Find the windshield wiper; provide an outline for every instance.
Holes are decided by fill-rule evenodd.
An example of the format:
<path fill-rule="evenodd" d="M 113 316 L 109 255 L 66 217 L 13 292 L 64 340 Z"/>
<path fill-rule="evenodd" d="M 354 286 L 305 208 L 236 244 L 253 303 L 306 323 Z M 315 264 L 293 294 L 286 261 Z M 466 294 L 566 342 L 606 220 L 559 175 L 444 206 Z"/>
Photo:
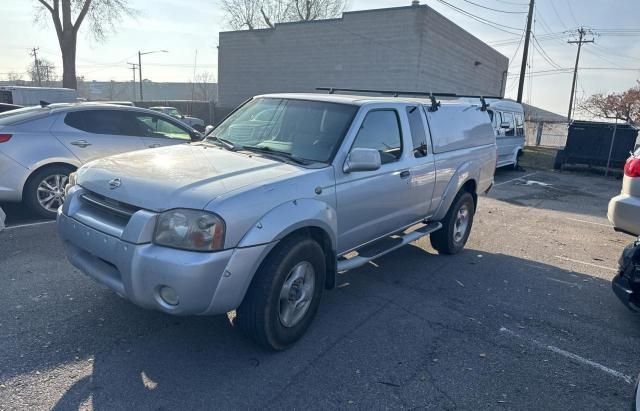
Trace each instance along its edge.
<path fill-rule="evenodd" d="M 309 162 L 301 158 L 294 156 L 290 153 L 282 151 L 272 149 L 268 147 L 248 146 L 242 146 L 241 148 L 245 150 L 257 152 L 269 155 L 276 156 L 284 157 L 289 160 L 297 164 L 302 165 L 308 165 Z"/>
<path fill-rule="evenodd" d="M 234 143 L 226 139 L 216 136 L 211 136 L 206 138 L 206 140 L 209 140 L 220 143 L 220 145 L 231 151 L 235 151 L 239 148 Z"/>

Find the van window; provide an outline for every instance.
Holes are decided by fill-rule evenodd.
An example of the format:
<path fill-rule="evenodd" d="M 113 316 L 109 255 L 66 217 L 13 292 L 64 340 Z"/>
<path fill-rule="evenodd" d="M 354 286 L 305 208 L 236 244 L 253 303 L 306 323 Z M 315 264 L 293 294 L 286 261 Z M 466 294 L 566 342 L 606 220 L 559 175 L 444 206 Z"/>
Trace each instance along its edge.
<path fill-rule="evenodd" d="M 398 116 L 396 110 L 375 110 L 368 113 L 365 118 L 356 137 L 353 148 L 372 148 L 380 151 L 381 163 L 384 164 L 396 161 L 400 158 L 402 151 L 402 146 L 400 129 Z"/>
<path fill-rule="evenodd" d="M 519 136 L 524 136 L 524 124 L 522 114 L 518 113 L 515 114 L 516 126 L 516 135 Z"/>
<path fill-rule="evenodd" d="M 505 136 L 515 136 L 515 124 L 514 117 L 513 113 L 505 112 L 503 113 L 502 114 L 503 122 L 505 122 L 509 124 L 509 128 L 505 129 Z"/>
<path fill-rule="evenodd" d="M 413 152 L 415 157 L 418 158 L 423 157 L 427 155 L 427 139 L 424 121 L 423 121 L 419 107 L 415 106 L 410 106 L 406 108 L 413 144 Z"/>

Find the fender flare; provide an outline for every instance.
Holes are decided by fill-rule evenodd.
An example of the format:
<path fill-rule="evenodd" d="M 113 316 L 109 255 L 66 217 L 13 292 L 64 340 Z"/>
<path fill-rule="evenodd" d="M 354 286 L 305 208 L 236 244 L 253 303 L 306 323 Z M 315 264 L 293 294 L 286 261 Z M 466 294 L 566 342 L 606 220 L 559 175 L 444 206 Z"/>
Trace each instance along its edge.
<path fill-rule="evenodd" d="M 459 166 L 450 180 L 445 190 L 438 208 L 432 219 L 435 221 L 440 221 L 445 217 L 457 194 L 464 184 L 465 184 L 469 181 L 473 181 L 477 184 L 479 180 L 479 168 L 474 163 L 474 161 L 467 161 Z"/>
<path fill-rule="evenodd" d="M 312 199 L 299 199 L 284 203 L 272 209 L 260 218 L 243 237 L 237 245 L 241 248 L 270 243 L 280 240 L 289 234 L 301 228 L 316 227 L 325 231 L 329 238 L 334 251 L 337 246 L 337 211 L 327 203 Z M 288 223 L 283 228 L 283 222 Z"/>

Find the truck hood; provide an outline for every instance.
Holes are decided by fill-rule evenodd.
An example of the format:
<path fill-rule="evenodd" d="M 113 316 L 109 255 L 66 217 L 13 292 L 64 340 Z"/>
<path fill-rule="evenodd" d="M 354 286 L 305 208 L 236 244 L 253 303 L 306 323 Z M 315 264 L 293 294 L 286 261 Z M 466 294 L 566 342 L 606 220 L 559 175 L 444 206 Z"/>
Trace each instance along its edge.
<path fill-rule="evenodd" d="M 250 185 L 259 185 L 304 173 L 306 169 L 259 156 L 233 152 L 203 143 L 194 143 L 133 152 L 105 158 L 91 162 L 79 169 L 77 176 L 77 183 L 86 189 L 112 199 L 146 209 L 160 211 L 175 208 L 185 208 L 202 209 L 210 202 L 219 196 Z M 120 186 L 113 189 L 109 182 L 119 178 Z"/>

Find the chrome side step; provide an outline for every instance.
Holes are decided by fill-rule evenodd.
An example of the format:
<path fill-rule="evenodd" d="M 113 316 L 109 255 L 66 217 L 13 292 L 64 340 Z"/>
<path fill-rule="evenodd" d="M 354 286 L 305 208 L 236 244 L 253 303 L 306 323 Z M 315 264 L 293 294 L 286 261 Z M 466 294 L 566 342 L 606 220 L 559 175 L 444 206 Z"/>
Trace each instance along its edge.
<path fill-rule="evenodd" d="M 402 247 L 442 228 L 442 224 L 438 222 L 431 222 L 413 231 L 400 236 L 384 239 L 358 250 L 358 255 L 350 258 L 342 258 L 337 261 L 337 271 L 341 272 L 354 269 L 370 262 Z M 384 245 L 384 247 L 380 247 L 385 240 L 392 243 L 389 245 Z"/>

